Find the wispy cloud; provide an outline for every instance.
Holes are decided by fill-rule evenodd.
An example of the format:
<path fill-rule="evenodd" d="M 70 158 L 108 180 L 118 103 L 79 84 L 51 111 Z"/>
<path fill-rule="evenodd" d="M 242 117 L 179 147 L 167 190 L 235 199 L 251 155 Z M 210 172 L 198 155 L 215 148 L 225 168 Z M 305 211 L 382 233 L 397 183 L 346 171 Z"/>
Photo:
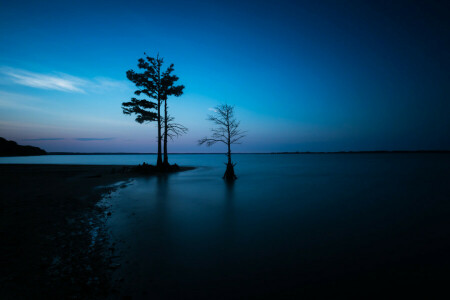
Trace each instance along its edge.
<path fill-rule="evenodd" d="M 36 73 L 20 69 L 10 68 L 1 68 L 2 73 L 9 77 L 10 80 L 14 83 L 26 86 L 43 89 L 54 90 L 69 92 L 76 92 L 83 93 L 84 91 L 82 88 L 83 85 L 86 85 L 86 81 L 80 78 L 72 76 L 62 73 L 49 75 L 47 74 Z"/>
<path fill-rule="evenodd" d="M 20 139 L 23 141 L 55 141 L 68 140 L 87 141 L 107 141 L 115 139 L 114 137 L 109 137 L 105 138 L 32 138 Z"/>
<path fill-rule="evenodd" d="M 108 78 L 102 77 L 96 77 L 87 84 L 86 88 L 97 92 L 102 92 L 115 89 L 115 90 L 120 89 L 126 89 L 127 87 L 127 82 L 123 80 L 116 80 Z"/>
<path fill-rule="evenodd" d="M 64 138 L 34 138 L 30 139 L 21 139 L 24 141 L 55 141 L 64 140 Z"/>
<path fill-rule="evenodd" d="M 65 73 L 55 72 L 51 74 L 47 74 L 32 72 L 26 70 L 8 67 L 1 67 L 0 71 L 10 83 L 22 85 L 35 88 L 50 90 L 55 90 L 65 92 L 86 93 L 87 91 L 98 92 L 104 92 L 104 91 L 118 88 L 122 89 L 126 87 L 125 82 L 102 77 L 98 77 L 91 79 L 87 79 L 74 76 Z"/>
<path fill-rule="evenodd" d="M 0 90 L 0 107 L 15 109 L 24 110 L 28 110 L 47 113 L 47 111 L 42 108 L 42 101 L 38 98 L 26 95 L 14 93 L 10 93 L 6 92 Z"/>
<path fill-rule="evenodd" d="M 217 112 L 217 110 L 213 108 L 208 108 L 208 110 L 213 112 Z"/>
<path fill-rule="evenodd" d="M 83 141 L 107 141 L 115 139 L 114 137 L 110 137 L 108 138 L 77 138 L 74 140 Z"/>

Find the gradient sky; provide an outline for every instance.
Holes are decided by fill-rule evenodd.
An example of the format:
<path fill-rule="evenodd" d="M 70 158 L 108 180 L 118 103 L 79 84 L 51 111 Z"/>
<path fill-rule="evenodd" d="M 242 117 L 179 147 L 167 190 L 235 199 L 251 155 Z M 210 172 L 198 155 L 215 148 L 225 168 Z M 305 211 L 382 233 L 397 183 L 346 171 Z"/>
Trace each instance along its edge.
<path fill-rule="evenodd" d="M 248 134 L 243 144 L 233 148 L 237 152 L 380 150 L 450 149 L 450 2 L 416 1 L 249 1 L 104 1 L 0 1 L 0 136 L 25 144 L 39 146 L 48 151 L 105 152 L 156 152 L 156 125 L 138 125 L 131 116 L 122 115 L 121 103 L 133 96 L 134 86 L 126 80 L 125 71 L 136 68 L 137 61 L 144 53 L 163 55 L 166 62 L 173 62 L 181 83 L 186 86 L 184 96 L 169 100 L 170 111 L 176 120 L 189 128 L 189 133 L 169 144 L 169 152 L 220 152 L 226 149 L 219 145 L 209 148 L 197 146 L 196 141 L 209 133 L 206 118 L 214 106 L 223 103 L 234 104 L 242 127 Z"/>

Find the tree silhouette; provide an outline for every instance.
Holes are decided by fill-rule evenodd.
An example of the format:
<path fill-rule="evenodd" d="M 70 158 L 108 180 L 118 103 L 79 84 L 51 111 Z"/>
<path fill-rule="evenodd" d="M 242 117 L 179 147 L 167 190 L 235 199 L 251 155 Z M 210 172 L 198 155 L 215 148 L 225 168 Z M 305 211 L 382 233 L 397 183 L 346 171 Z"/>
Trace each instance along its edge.
<path fill-rule="evenodd" d="M 163 119 L 164 124 L 166 124 L 164 127 L 164 136 L 166 136 L 166 134 L 168 138 L 172 140 L 188 132 L 188 128 L 178 123 L 174 123 L 174 117 L 168 115 L 167 119 L 167 123 L 165 116 Z"/>
<path fill-rule="evenodd" d="M 207 120 L 211 121 L 217 126 L 211 129 L 212 133 L 211 137 L 205 137 L 198 141 L 199 145 L 205 144 L 210 147 L 218 142 L 226 144 L 227 146 L 227 155 L 228 159 L 226 171 L 223 177 L 228 180 L 232 180 L 237 179 L 234 170 L 235 163 L 232 163 L 231 156 L 231 144 L 240 144 L 240 140 L 245 136 L 245 132 L 239 130 L 240 122 L 235 119 L 234 114 L 234 107 L 226 104 L 223 104 L 216 107 L 214 115 L 209 115 Z"/>
<path fill-rule="evenodd" d="M 175 75 L 171 74 L 174 70 L 174 64 L 171 64 L 163 74 L 161 79 L 162 91 L 162 99 L 164 102 L 164 116 L 163 120 L 164 128 L 164 158 L 163 165 L 165 168 L 169 167 L 167 147 L 168 138 L 171 133 L 177 136 L 187 132 L 187 128 L 179 124 L 173 123 L 173 119 L 168 114 L 168 96 L 172 95 L 178 97 L 183 94 L 184 85 L 179 85 L 177 86 L 173 84 L 180 79 Z M 169 138 L 173 139 L 173 135 Z"/>
<path fill-rule="evenodd" d="M 162 126 L 168 127 L 167 106 L 167 100 L 169 95 L 180 96 L 183 92 L 184 86 L 175 86 L 174 83 L 178 80 L 177 76 L 171 74 L 174 70 L 174 65 L 172 64 L 163 72 L 160 71 L 164 61 L 158 54 L 156 58 L 151 57 L 144 53 L 145 57 L 138 60 L 138 67 L 143 72 L 136 72 L 133 70 L 128 70 L 126 74 L 127 78 L 135 84 L 138 89 L 134 93 L 139 97 L 142 93 L 152 100 L 131 98 L 131 102 L 122 102 L 123 113 L 129 115 L 136 114 L 136 121 L 141 124 L 157 120 L 158 134 L 157 139 L 158 143 L 157 168 L 165 167 L 169 166 L 167 154 L 167 135 L 168 130 L 164 130 L 164 163 L 162 159 L 162 149 L 161 145 L 162 137 Z M 165 104 L 165 118 L 161 118 L 161 105 L 163 101 Z"/>

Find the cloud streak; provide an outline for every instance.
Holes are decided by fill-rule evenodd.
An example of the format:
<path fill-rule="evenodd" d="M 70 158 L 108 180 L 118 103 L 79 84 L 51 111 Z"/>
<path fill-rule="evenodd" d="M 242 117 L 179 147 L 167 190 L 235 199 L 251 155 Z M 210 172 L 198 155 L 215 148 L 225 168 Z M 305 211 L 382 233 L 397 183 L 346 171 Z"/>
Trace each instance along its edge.
<path fill-rule="evenodd" d="M 74 140 L 83 141 L 107 141 L 115 139 L 114 137 L 110 137 L 108 138 L 77 138 Z"/>
<path fill-rule="evenodd" d="M 64 140 L 64 138 L 34 138 L 30 139 L 21 139 L 24 141 L 57 141 Z"/>
<path fill-rule="evenodd" d="M 2 73 L 6 75 L 13 83 L 26 86 L 43 89 L 51 90 L 55 90 L 67 92 L 75 92 L 82 93 L 86 92 L 82 89 L 82 85 L 86 85 L 86 81 L 80 78 L 61 73 L 59 74 L 50 75 L 38 73 L 31 72 L 24 70 L 12 68 L 2 68 Z"/>
<path fill-rule="evenodd" d="M 30 138 L 22 139 L 22 141 L 58 141 L 67 140 L 86 141 L 109 141 L 115 139 L 114 137 L 108 137 L 106 138 L 67 138 Z"/>
<path fill-rule="evenodd" d="M 0 72 L 7 78 L 10 83 L 41 89 L 77 93 L 86 93 L 87 91 L 102 92 L 109 90 L 118 88 L 122 89 L 126 87 L 125 81 L 119 81 L 107 78 L 99 77 L 91 80 L 78 77 L 63 73 L 55 72 L 51 74 L 36 73 L 21 69 L 6 67 L 1 67 Z"/>

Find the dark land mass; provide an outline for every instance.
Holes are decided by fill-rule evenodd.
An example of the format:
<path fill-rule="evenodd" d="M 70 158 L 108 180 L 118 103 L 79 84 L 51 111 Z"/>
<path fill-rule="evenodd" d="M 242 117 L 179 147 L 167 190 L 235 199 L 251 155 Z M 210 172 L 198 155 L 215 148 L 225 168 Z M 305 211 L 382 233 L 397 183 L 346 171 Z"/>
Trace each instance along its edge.
<path fill-rule="evenodd" d="M 151 167 L 76 165 L 22 165 L 6 164 L 0 166 L 0 231 L 1 235 L 0 258 L 0 299 L 47 298 L 63 299 L 70 298 L 101 298 L 111 293 L 113 289 L 110 279 L 111 272 L 117 267 L 113 265 L 114 245 L 109 243 L 104 227 L 105 220 L 110 214 L 108 204 L 98 201 L 118 187 L 125 185 L 127 181 L 134 177 L 141 176 L 157 175 L 158 171 Z M 188 167 L 176 169 L 182 171 L 192 169 Z"/>
<path fill-rule="evenodd" d="M 15 142 L 13 141 L 9 141 L 1 137 L 0 138 L 0 156 L 29 156 L 46 155 L 47 153 L 46 151 L 37 147 L 31 146 L 25 146 L 19 145 Z"/>

